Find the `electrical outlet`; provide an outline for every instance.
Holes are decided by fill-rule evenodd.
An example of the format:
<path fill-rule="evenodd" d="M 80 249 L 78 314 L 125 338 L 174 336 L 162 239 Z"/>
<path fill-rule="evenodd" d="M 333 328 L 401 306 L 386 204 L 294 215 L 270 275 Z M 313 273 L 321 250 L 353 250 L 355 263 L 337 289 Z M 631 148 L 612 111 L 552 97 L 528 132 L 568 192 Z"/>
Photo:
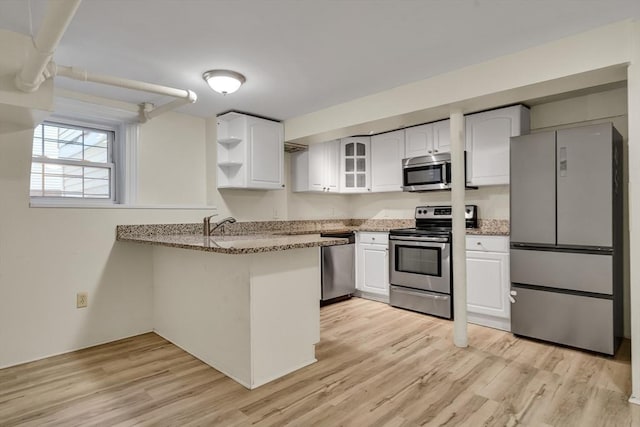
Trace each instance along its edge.
<path fill-rule="evenodd" d="M 88 306 L 88 293 L 86 292 L 78 292 L 77 295 L 77 308 L 84 308 Z"/>

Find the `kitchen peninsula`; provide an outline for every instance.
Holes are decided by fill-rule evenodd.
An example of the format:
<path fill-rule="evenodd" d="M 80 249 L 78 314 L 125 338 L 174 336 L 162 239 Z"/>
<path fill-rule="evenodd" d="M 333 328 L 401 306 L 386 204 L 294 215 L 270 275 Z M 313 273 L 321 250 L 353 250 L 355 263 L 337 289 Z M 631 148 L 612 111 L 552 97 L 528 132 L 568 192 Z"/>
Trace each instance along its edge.
<path fill-rule="evenodd" d="M 117 227 L 117 240 L 150 246 L 153 269 L 153 327 L 157 333 L 248 388 L 255 388 L 315 361 L 315 345 L 319 340 L 320 263 L 318 247 L 345 244 L 347 239 L 319 237 L 321 232 L 344 230 L 363 232 L 387 232 L 391 229 L 415 226 L 415 219 L 332 219 L 316 220 L 242 222 L 226 224 L 223 233 L 208 237 L 202 236 L 202 224 L 121 225 Z M 509 221 L 480 219 L 478 229 L 467 230 L 467 234 L 490 235 L 509 235 Z"/>
<path fill-rule="evenodd" d="M 315 362 L 315 344 L 319 341 L 320 325 L 319 307 L 320 291 L 320 276 L 318 247 L 348 243 L 346 239 L 323 238 L 318 234 L 285 235 L 275 234 L 217 235 L 205 238 L 197 224 L 180 225 L 136 226 L 117 226 L 117 241 L 152 245 L 153 279 L 153 323 L 155 332 L 246 387 L 252 389 Z"/>

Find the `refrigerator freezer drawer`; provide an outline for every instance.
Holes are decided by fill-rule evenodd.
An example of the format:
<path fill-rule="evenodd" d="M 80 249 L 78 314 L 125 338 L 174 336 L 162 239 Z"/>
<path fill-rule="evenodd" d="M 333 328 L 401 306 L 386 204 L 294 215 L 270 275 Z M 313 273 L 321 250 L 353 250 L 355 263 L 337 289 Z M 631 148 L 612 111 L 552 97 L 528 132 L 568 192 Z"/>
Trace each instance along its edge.
<path fill-rule="evenodd" d="M 430 292 L 395 286 L 390 286 L 389 304 L 395 307 L 403 308 L 423 313 L 451 319 L 452 318 L 451 299 L 450 295 Z"/>
<path fill-rule="evenodd" d="M 602 255 L 581 253 L 559 252 L 518 249 L 512 249 L 510 259 L 511 283 L 534 285 L 547 287 L 609 295 L 613 294 L 613 256 L 609 254 Z"/>
<path fill-rule="evenodd" d="M 525 336 L 602 353 L 613 355 L 616 349 L 615 343 L 613 321 L 613 300 L 562 293 L 529 289 L 513 286 L 511 290 L 516 291 L 515 297 L 516 302 L 512 304 L 511 313 L 511 327 L 514 334 Z"/>

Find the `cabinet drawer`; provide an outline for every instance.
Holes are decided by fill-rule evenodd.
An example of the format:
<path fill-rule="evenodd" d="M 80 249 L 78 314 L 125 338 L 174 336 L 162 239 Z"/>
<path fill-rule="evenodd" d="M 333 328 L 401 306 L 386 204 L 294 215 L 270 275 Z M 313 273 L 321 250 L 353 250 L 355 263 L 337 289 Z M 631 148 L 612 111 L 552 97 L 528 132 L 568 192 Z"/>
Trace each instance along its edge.
<path fill-rule="evenodd" d="M 509 238 L 504 236 L 466 236 L 466 249 L 470 251 L 497 252 L 508 253 L 509 249 Z"/>
<path fill-rule="evenodd" d="M 450 319 L 452 318 L 452 304 L 450 295 L 417 290 L 394 286 L 390 286 L 389 303 L 392 306 L 437 316 Z"/>
<path fill-rule="evenodd" d="M 388 233 L 382 232 L 358 232 L 358 241 L 361 243 L 370 243 L 375 244 L 388 245 Z"/>

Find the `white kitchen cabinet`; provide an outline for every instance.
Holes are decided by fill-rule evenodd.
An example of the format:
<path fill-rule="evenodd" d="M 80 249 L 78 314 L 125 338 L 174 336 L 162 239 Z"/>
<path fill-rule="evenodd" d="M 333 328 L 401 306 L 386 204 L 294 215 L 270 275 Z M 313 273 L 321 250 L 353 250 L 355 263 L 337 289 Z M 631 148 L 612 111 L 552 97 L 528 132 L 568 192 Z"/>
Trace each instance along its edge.
<path fill-rule="evenodd" d="M 284 145 L 282 123 L 264 119 L 240 113 L 231 112 L 217 117 L 217 188 L 270 189 L 283 189 L 283 177 Z"/>
<path fill-rule="evenodd" d="M 508 331 L 510 330 L 510 308 L 509 293 L 510 289 L 509 266 L 509 255 L 508 250 L 509 238 L 504 236 L 467 236 L 466 240 L 467 286 L 467 316 L 469 322 Z"/>
<path fill-rule="evenodd" d="M 356 287 L 359 291 L 363 292 L 365 297 L 367 293 L 384 297 L 388 297 L 389 291 L 388 242 L 388 233 L 376 232 L 357 232 L 356 257 Z"/>
<path fill-rule="evenodd" d="M 404 130 L 395 131 L 372 136 L 370 144 L 371 166 L 371 192 L 381 192 L 402 191 L 402 161 L 405 151 L 405 134 Z"/>
<path fill-rule="evenodd" d="M 310 192 L 335 193 L 339 192 L 339 180 L 340 144 L 339 140 L 327 141 L 329 142 L 311 144 L 308 149 L 309 150 L 297 152 L 291 154 L 292 176 L 292 191 L 297 192 Z"/>
<path fill-rule="evenodd" d="M 521 104 L 510 107 L 503 108 L 465 116 L 466 130 L 467 174 L 467 182 L 473 186 L 501 185 L 509 184 L 509 155 L 510 137 L 530 133 L 529 109 Z"/>
<path fill-rule="evenodd" d="M 371 191 L 370 180 L 370 137 L 349 137 L 340 140 L 340 191 L 344 193 L 359 193 Z"/>
<path fill-rule="evenodd" d="M 448 119 L 432 123 L 411 127 L 405 129 L 405 157 L 413 157 L 450 152 L 450 121 Z"/>
<path fill-rule="evenodd" d="M 450 119 L 444 120 L 432 123 L 433 129 L 433 144 L 434 154 L 450 152 Z"/>

